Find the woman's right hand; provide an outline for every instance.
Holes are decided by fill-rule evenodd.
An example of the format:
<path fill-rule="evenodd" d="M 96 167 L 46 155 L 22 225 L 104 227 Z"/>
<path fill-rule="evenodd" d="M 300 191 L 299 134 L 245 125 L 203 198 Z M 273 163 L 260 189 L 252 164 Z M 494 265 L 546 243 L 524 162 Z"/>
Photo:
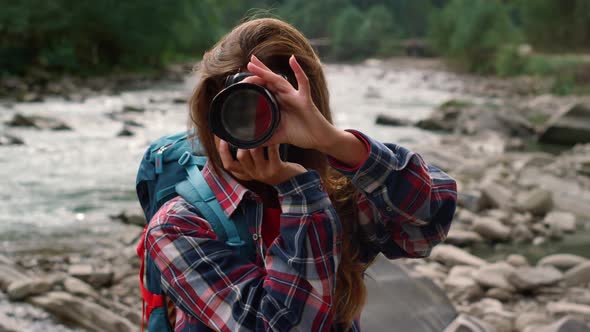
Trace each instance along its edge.
<path fill-rule="evenodd" d="M 239 149 L 237 153 L 237 160 L 234 160 L 230 152 L 229 145 L 226 141 L 221 140 L 219 146 L 219 152 L 224 168 L 234 176 L 240 180 L 247 181 L 255 180 L 270 185 L 276 185 L 286 181 L 295 176 L 307 172 L 303 166 L 297 163 L 285 162 L 280 159 L 278 144 L 268 146 L 268 159 L 264 159 L 264 147 L 259 147 L 252 149 Z"/>

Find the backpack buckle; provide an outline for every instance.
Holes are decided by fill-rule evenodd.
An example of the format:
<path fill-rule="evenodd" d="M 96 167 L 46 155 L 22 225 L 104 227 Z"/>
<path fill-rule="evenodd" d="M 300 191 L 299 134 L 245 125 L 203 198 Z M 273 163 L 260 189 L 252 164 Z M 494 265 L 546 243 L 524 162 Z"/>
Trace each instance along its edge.
<path fill-rule="evenodd" d="M 191 156 L 192 156 L 191 152 L 187 151 L 185 151 L 178 160 L 178 163 L 182 166 L 184 166 L 190 159 L 191 161 Z"/>

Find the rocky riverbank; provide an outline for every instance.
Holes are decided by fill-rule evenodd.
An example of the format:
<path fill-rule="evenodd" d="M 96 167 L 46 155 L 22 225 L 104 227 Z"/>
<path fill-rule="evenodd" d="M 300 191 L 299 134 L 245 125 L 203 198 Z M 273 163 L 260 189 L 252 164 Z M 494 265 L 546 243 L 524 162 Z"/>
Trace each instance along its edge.
<path fill-rule="evenodd" d="M 113 73 L 101 76 L 83 77 L 64 74 L 58 77 L 53 73 L 38 69 L 31 70 L 25 76 L 4 77 L 0 79 L 0 98 L 10 101 L 23 102 L 42 102 L 48 97 L 60 96 L 66 100 L 81 101 L 91 96 L 116 94 L 131 89 L 145 89 L 159 82 L 182 82 L 192 70 L 192 64 L 171 65 L 151 72 L 136 73 L 128 72 Z"/>
<path fill-rule="evenodd" d="M 560 98 L 544 96 L 520 99 L 517 103 L 509 99 L 493 104 L 474 104 L 464 101 L 450 101 L 443 104 L 430 117 L 417 122 L 417 126 L 448 133 L 439 146 L 418 148 L 432 162 L 449 171 L 459 182 L 459 208 L 445 244 L 437 246 L 428 259 L 408 262 L 418 273 L 428 276 L 444 289 L 459 312 L 480 319 L 489 326 L 485 330 L 502 332 L 519 331 L 590 331 L 590 239 L 587 235 L 563 254 L 558 247 L 590 231 L 590 179 L 588 171 L 590 162 L 590 104 L 586 98 Z M 559 108 L 551 108 L 555 103 L 561 104 Z M 548 147 L 545 143 L 562 144 Z"/>
<path fill-rule="evenodd" d="M 54 248 L 35 248 L 36 252 L 20 253 L 16 261 L 0 255 L 0 291 L 6 294 L 6 300 L 14 303 L 25 302 L 44 310 L 72 328 L 82 328 L 89 331 L 138 331 L 141 320 L 141 302 L 138 292 L 138 281 L 139 261 L 134 250 L 142 231 L 142 227 L 134 225 L 124 225 L 121 229 L 121 237 L 105 239 L 86 252 L 71 252 L 63 254 L 49 254 Z M 10 309 L 0 319 L 0 331 L 22 331 L 26 329 L 28 320 L 34 320 L 32 313 L 18 318 Z M 45 325 L 44 330 L 53 329 Z"/>
<path fill-rule="evenodd" d="M 449 73 L 429 63 L 367 61 L 364 65 L 328 65 L 327 70 L 338 126 L 359 128 L 384 141 L 400 142 L 421 153 L 427 161 L 443 168 L 458 180 L 460 196 L 457 212 L 447 240 L 423 260 L 380 260 L 371 270 L 371 275 L 395 288 L 405 284 L 392 281 L 390 264 L 408 271 L 409 278 L 425 277 L 442 289 L 451 302 L 439 302 L 445 314 L 461 313 L 451 327 L 457 331 L 561 331 L 590 331 L 590 146 L 579 133 L 578 140 L 549 146 L 542 136 L 551 130 L 573 132 L 586 124 L 588 99 L 535 94 L 545 91 L 541 83 L 525 84 L 530 81 L 485 79 Z M 138 330 L 141 319 L 141 304 L 138 291 L 138 262 L 135 247 L 145 222 L 135 200 L 132 185 L 137 161 L 148 142 L 161 134 L 184 128 L 186 117 L 185 99 L 194 81 L 165 90 L 140 91 L 116 97 L 89 94 L 88 99 L 59 101 L 78 90 L 74 87 L 56 102 L 15 103 L 7 100 L 0 116 L 0 146 L 12 158 L 0 157 L 15 182 L 6 183 L 15 194 L 31 195 L 29 206 L 4 195 L 17 212 L 6 210 L 4 223 L 14 223 L 0 238 L 6 254 L 0 257 L 0 331 L 80 330 L 99 331 Z M 389 300 L 375 288 L 365 316 L 379 322 L 363 321 L 365 331 L 378 330 L 380 326 L 397 326 L 385 308 Z M 39 235 L 51 226 L 37 226 L 36 216 L 50 219 L 52 226 L 73 218 L 65 227 L 74 229 L 57 239 Z M 41 204 L 65 206 L 72 210 L 31 210 Z M 36 173 L 27 177 L 18 170 L 33 167 Z M 358 89 L 358 81 L 366 82 L 366 89 Z M 24 226 L 12 221 L 22 217 Z"/>

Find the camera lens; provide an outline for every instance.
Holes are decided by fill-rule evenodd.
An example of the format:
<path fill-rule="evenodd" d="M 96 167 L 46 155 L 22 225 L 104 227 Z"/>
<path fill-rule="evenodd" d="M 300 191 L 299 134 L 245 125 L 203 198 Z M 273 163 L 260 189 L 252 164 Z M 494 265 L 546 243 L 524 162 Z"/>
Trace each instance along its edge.
<path fill-rule="evenodd" d="M 278 107 L 274 97 L 268 90 L 261 86 L 254 84 L 241 82 L 229 86 L 216 95 L 212 102 L 209 117 L 209 124 L 214 134 L 231 144 L 239 148 L 246 149 L 257 147 L 267 141 L 272 135 L 280 120 L 280 115 Z"/>

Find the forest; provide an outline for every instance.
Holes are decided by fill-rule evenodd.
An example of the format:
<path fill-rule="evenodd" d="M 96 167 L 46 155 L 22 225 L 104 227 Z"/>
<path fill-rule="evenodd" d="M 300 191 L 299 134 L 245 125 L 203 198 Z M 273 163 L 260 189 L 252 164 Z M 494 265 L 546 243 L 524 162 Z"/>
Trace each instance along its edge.
<path fill-rule="evenodd" d="M 321 52 L 322 58 L 331 61 L 355 61 L 370 57 L 385 57 L 403 54 L 403 42 L 410 39 L 424 40 L 429 46 L 433 54 L 443 56 L 458 68 L 478 73 L 505 75 L 528 74 L 549 74 L 578 64 L 577 56 L 564 56 L 560 53 L 579 54 L 590 49 L 590 0 L 382 0 L 337 0 L 315 1 L 293 0 L 232 0 L 224 1 L 202 0 L 129 0 L 125 1 L 111 0 L 92 1 L 88 0 L 23 0 L 3 2 L 0 12 L 0 75 L 21 75 L 33 69 L 89 75 L 117 70 L 150 70 L 173 62 L 197 60 L 217 39 L 242 20 L 258 17 L 277 17 L 292 23 L 309 38 L 327 40 L 329 45 Z"/>

